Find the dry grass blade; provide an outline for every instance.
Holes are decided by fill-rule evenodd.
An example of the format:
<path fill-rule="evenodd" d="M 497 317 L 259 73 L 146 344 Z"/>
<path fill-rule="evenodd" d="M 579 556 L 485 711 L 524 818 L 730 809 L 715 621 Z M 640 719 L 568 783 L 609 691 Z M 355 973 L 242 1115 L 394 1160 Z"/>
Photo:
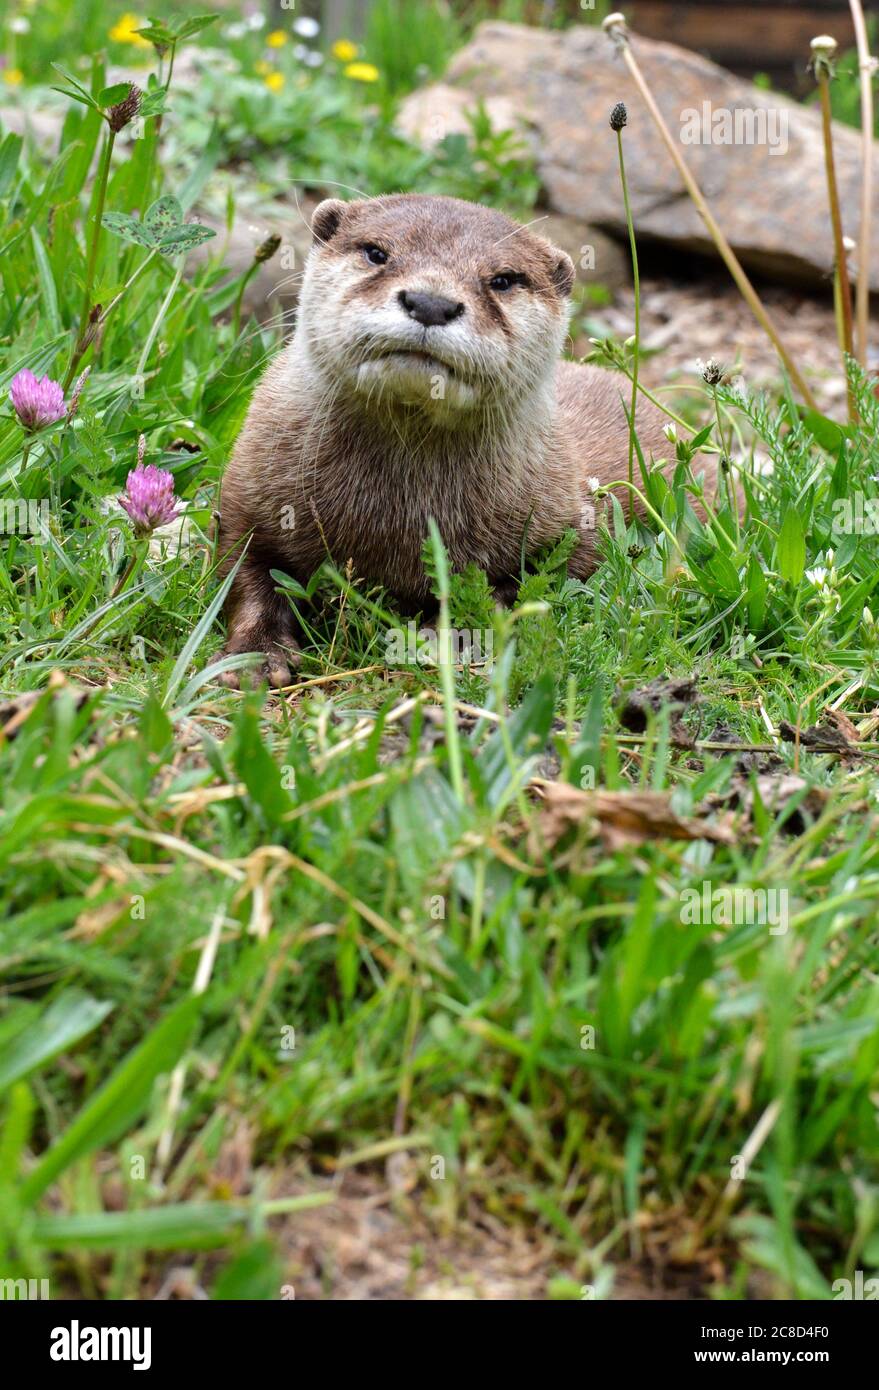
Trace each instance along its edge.
<path fill-rule="evenodd" d="M 673 138 L 632 51 L 627 31 L 621 17 L 616 15 L 616 24 L 609 27 L 608 31 L 616 44 L 693 202 L 720 254 L 748 305 L 772 342 L 792 381 L 806 403 L 813 409 L 818 409 L 811 389 L 782 341 L 778 332 L 722 229 L 716 220 Z"/>
<path fill-rule="evenodd" d="M 872 210 L 874 109 L 872 83 L 877 63 L 870 53 L 865 19 L 861 0 L 850 0 L 850 4 L 856 39 L 860 74 L 862 129 L 862 166 L 861 211 L 858 260 L 856 352 L 861 365 L 866 367 L 870 300 L 870 262 Z"/>

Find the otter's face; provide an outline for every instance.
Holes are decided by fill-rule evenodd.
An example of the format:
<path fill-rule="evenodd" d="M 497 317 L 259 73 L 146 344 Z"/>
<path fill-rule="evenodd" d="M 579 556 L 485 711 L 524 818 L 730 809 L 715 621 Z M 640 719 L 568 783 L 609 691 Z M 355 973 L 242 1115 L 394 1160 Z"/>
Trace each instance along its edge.
<path fill-rule="evenodd" d="M 312 225 L 316 240 L 305 272 L 299 323 L 313 361 L 332 380 L 377 407 L 390 402 L 418 407 L 439 418 L 503 400 L 520 402 L 551 376 L 566 332 L 573 266 L 567 255 L 499 213 L 458 199 L 420 195 L 397 195 L 349 203 L 328 199 L 316 209 Z"/>

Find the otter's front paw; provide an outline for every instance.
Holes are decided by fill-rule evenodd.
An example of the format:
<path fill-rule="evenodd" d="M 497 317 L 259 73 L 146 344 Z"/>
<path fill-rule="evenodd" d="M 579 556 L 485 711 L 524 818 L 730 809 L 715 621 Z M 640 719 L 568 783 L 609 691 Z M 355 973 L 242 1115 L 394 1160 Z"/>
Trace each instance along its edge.
<path fill-rule="evenodd" d="M 492 586 L 496 609 L 512 608 L 516 601 L 519 588 L 519 579 L 509 577 L 496 581 Z"/>
<path fill-rule="evenodd" d="M 246 684 L 257 686 L 266 680 L 272 688 L 280 688 L 292 684 L 291 667 L 297 670 L 301 662 L 301 652 L 295 639 L 285 637 L 283 647 L 275 640 L 268 640 L 264 631 L 250 629 L 231 633 L 221 657 L 226 657 L 251 652 L 262 653 L 264 659 L 251 667 L 235 669 L 222 673 L 218 678 L 220 683 L 229 689 L 240 690 L 242 675 Z"/>

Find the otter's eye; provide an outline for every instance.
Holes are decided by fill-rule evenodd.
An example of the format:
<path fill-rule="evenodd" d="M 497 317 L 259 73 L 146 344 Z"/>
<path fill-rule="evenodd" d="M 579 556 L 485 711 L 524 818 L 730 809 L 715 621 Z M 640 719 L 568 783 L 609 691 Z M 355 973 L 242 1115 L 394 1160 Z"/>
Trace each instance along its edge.
<path fill-rule="evenodd" d="M 527 277 L 522 273 L 511 271 L 507 271 L 496 275 L 488 282 L 491 289 L 497 292 L 503 292 L 507 291 L 515 285 L 519 285 L 523 286 L 527 285 Z"/>
<path fill-rule="evenodd" d="M 384 265 L 388 260 L 388 253 L 378 246 L 373 244 L 366 244 L 360 248 L 369 264 L 377 266 Z"/>

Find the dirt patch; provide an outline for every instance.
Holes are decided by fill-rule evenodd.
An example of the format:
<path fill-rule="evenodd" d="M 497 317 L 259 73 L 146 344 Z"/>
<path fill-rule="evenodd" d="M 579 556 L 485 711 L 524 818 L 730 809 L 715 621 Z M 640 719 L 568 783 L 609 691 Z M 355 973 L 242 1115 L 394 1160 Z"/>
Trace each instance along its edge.
<path fill-rule="evenodd" d="M 648 277 L 642 281 L 642 340 L 646 355 L 640 373 L 648 388 L 679 383 L 701 388 L 695 361 L 714 358 L 743 379 L 750 390 L 777 389 L 780 377 L 777 355 L 735 287 L 722 276 L 710 272 L 686 283 L 667 275 Z M 785 344 L 812 387 L 821 410 L 840 418 L 844 415 L 845 391 L 832 304 L 791 289 L 761 286 L 761 297 Z M 634 331 L 634 292 L 630 287 L 617 292 L 612 305 L 595 313 L 589 327 L 597 320 L 616 338 L 623 341 Z M 576 338 L 575 353 L 582 356 L 591 350 L 587 334 Z M 872 352 L 869 369 L 879 369 L 879 356 Z"/>
<path fill-rule="evenodd" d="M 417 1193 L 401 1196 L 372 1175 L 346 1173 L 340 1181 L 313 1179 L 289 1192 L 334 1190 L 333 1204 L 298 1213 L 273 1231 L 297 1299 L 448 1301 L 452 1300 L 547 1300 L 564 1283 L 566 1297 L 574 1297 L 586 1280 L 574 1270 L 574 1262 L 560 1258 L 551 1241 L 532 1230 L 505 1224 L 484 1210 L 472 1205 L 463 1218 L 444 1231 L 432 1206 Z M 701 1296 L 690 1280 L 662 1290 L 636 1269 L 619 1269 L 611 1295 L 614 1300 L 696 1299 Z"/>

